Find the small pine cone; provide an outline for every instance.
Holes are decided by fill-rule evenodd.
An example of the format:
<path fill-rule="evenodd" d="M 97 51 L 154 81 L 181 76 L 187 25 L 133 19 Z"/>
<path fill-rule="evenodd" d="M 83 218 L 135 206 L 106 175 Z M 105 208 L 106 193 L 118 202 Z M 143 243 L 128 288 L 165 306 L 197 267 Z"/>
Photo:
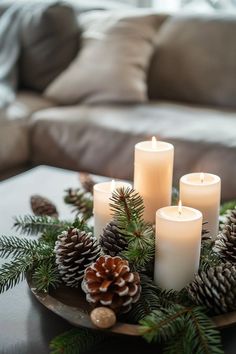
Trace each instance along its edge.
<path fill-rule="evenodd" d="M 100 247 L 98 244 L 97 240 L 93 237 L 91 233 L 86 233 L 85 231 L 81 231 L 76 228 L 71 228 L 67 231 L 65 231 L 60 235 L 59 235 L 55 245 L 56 262 L 63 281 L 64 281 L 67 286 L 78 287 L 79 281 L 83 278 L 85 269 L 100 255 Z"/>
<path fill-rule="evenodd" d="M 226 218 L 225 225 L 231 225 L 229 226 L 233 225 L 231 224 L 236 225 L 236 208 L 232 210 L 231 210 L 226 214 Z"/>
<path fill-rule="evenodd" d="M 31 208 L 33 212 L 36 216 L 45 216 L 58 217 L 58 212 L 55 205 L 48 199 L 39 195 L 32 195 L 30 199 Z"/>
<path fill-rule="evenodd" d="M 217 237 L 216 241 L 215 242 L 214 250 L 217 252 L 226 260 L 233 263 L 236 263 L 236 222 L 234 225 L 232 222 L 231 226 L 226 224 L 222 231 Z"/>
<path fill-rule="evenodd" d="M 196 275 L 194 280 L 188 287 L 188 292 L 194 303 L 198 305 L 203 305 L 210 309 L 213 314 L 217 314 L 224 313 L 236 310 L 236 267 L 229 263 L 223 263 L 222 265 L 210 268 L 206 271 L 201 271 Z"/>
<path fill-rule="evenodd" d="M 119 257 L 104 256 L 100 256 L 95 263 L 86 269 L 82 284 L 82 288 L 86 295 L 86 300 L 96 306 L 105 306 L 110 308 L 116 312 L 122 313 L 127 312 L 131 309 L 133 303 L 137 302 L 140 296 L 141 289 L 140 282 L 140 278 L 138 272 L 131 272 L 127 261 Z"/>
<path fill-rule="evenodd" d="M 74 189 L 70 188 L 65 192 L 67 193 L 64 199 L 65 203 L 73 205 L 76 208 L 72 211 L 74 211 L 78 214 L 82 214 L 84 218 L 84 219 L 88 219 L 92 216 L 93 212 L 93 201 L 90 194 L 89 194 L 80 189 Z"/>
<path fill-rule="evenodd" d="M 107 224 L 103 231 L 103 233 L 100 237 L 100 244 L 104 254 L 112 256 L 116 256 L 121 252 L 127 248 L 128 244 L 127 239 L 123 236 L 118 228 L 116 223 L 115 221 L 111 221 L 111 222 Z"/>
<path fill-rule="evenodd" d="M 81 184 L 85 191 L 90 193 L 93 194 L 93 187 L 96 182 L 92 179 L 91 175 L 87 173 L 81 173 L 80 171 L 79 176 L 79 180 Z"/>

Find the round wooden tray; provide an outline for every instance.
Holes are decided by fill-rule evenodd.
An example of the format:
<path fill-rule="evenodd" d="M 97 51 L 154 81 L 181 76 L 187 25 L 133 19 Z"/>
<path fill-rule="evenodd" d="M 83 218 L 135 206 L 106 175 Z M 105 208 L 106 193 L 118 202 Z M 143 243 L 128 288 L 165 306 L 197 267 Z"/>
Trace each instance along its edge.
<path fill-rule="evenodd" d="M 47 308 L 67 321 L 73 325 L 77 327 L 83 327 L 93 329 L 97 329 L 90 320 L 89 312 L 91 311 L 90 305 L 86 302 L 84 293 L 79 289 L 75 289 L 62 286 L 57 289 L 49 294 L 42 293 L 37 291 L 34 287 L 29 276 L 29 278 L 27 279 L 29 287 L 31 291 L 38 300 L 41 303 Z M 134 336 L 140 336 L 140 326 L 136 325 L 118 322 L 115 326 L 108 330 L 107 331 L 111 333 Z M 212 318 L 217 328 L 222 329 L 236 324 L 236 311 L 221 315 Z"/>

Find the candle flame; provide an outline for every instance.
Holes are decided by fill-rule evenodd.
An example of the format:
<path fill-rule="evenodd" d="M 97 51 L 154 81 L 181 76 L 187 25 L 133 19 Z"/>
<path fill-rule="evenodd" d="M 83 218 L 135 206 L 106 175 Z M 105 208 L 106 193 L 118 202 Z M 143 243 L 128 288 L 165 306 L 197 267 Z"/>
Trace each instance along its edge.
<path fill-rule="evenodd" d="M 110 187 L 112 193 L 114 191 L 116 187 L 116 183 L 114 179 L 111 181 L 111 186 Z"/>
<path fill-rule="evenodd" d="M 154 135 L 152 138 L 152 149 L 157 149 L 157 141 Z"/>
<path fill-rule="evenodd" d="M 181 200 L 179 200 L 178 207 L 178 212 L 180 216 L 182 213 L 182 204 Z"/>
<path fill-rule="evenodd" d="M 204 181 L 204 177 L 205 179 L 204 173 L 200 173 L 200 180 L 202 184 Z"/>

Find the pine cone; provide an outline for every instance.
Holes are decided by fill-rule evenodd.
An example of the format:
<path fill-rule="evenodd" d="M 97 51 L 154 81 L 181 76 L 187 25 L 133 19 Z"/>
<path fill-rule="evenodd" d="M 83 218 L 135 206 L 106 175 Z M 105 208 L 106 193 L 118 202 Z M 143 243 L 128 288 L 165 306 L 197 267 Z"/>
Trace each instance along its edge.
<path fill-rule="evenodd" d="M 188 286 L 188 292 L 195 304 L 200 305 L 204 305 L 211 310 L 212 314 L 217 314 L 224 313 L 236 310 L 236 267 L 229 263 L 223 263 L 222 265 L 210 268 L 206 271 L 201 271 L 195 276 L 195 280 Z"/>
<path fill-rule="evenodd" d="M 110 308 L 116 312 L 127 312 L 131 309 L 132 303 L 138 302 L 141 290 L 139 274 L 136 272 L 131 272 L 127 261 L 119 257 L 101 256 L 96 262 L 86 269 L 82 284 L 82 288 L 86 295 L 86 300 L 96 306 L 104 305 Z"/>
<path fill-rule="evenodd" d="M 93 187 L 95 183 L 95 182 L 92 178 L 90 174 L 86 173 L 81 173 L 80 171 L 79 175 L 79 179 L 81 184 L 85 191 L 90 193 L 93 194 Z"/>
<path fill-rule="evenodd" d="M 84 219 L 88 219 L 92 216 L 93 212 L 93 201 L 91 197 L 87 193 L 80 189 L 71 189 L 71 188 L 66 191 L 67 194 L 64 199 L 65 203 L 70 204 L 75 206 L 75 209 L 72 211 L 76 211 L 78 215 L 79 214 L 81 213 L 83 215 Z"/>
<path fill-rule="evenodd" d="M 58 212 L 55 205 L 48 199 L 39 195 L 32 195 L 30 199 L 31 208 L 34 214 L 38 216 L 45 216 L 58 217 Z"/>
<path fill-rule="evenodd" d="M 236 208 L 234 209 L 229 211 L 226 215 L 226 220 L 225 225 L 231 225 L 229 226 L 233 225 L 231 224 L 236 225 Z"/>
<path fill-rule="evenodd" d="M 58 239 L 55 245 L 56 261 L 58 268 L 63 280 L 67 286 L 78 287 L 79 281 L 83 278 L 84 274 L 84 270 L 100 255 L 100 247 L 98 244 L 97 240 L 93 237 L 91 233 L 86 233 L 85 231 L 81 231 L 76 228 L 71 228 L 67 231 L 64 231 L 60 236 L 59 234 Z"/>
<path fill-rule="evenodd" d="M 215 244 L 214 250 L 220 254 L 223 258 L 230 262 L 236 263 L 236 222 L 234 225 L 232 222 L 231 226 L 226 224 L 222 231 L 217 237 Z"/>
<path fill-rule="evenodd" d="M 111 222 L 107 224 L 103 231 L 103 233 L 100 237 L 100 244 L 104 254 L 112 256 L 116 256 L 121 252 L 127 248 L 128 244 L 127 239 L 123 236 L 118 228 L 116 223 L 115 221 L 111 221 Z"/>

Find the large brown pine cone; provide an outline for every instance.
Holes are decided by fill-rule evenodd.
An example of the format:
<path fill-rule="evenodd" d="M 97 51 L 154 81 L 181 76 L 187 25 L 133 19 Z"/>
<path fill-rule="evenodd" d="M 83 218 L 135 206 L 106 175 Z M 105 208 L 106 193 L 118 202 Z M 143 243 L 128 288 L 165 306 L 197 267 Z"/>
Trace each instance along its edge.
<path fill-rule="evenodd" d="M 219 253 L 223 258 L 230 262 L 236 263 L 236 222 L 234 225 L 232 222 L 231 226 L 226 224 L 222 231 L 217 237 L 216 241 L 215 242 L 215 248 L 214 246 L 215 251 Z"/>
<path fill-rule="evenodd" d="M 58 217 L 58 212 L 55 205 L 48 199 L 39 195 L 32 195 L 30 199 L 31 207 L 32 210 L 35 215 L 40 216 L 45 216 Z"/>
<path fill-rule="evenodd" d="M 116 312 L 128 312 L 131 308 L 133 303 L 135 303 L 139 298 L 141 290 L 139 273 L 135 272 L 131 272 L 127 261 L 119 257 L 104 256 L 100 256 L 95 263 L 86 269 L 81 287 L 86 294 L 87 301 L 95 306 L 106 306 L 112 309 Z"/>
<path fill-rule="evenodd" d="M 111 222 L 107 224 L 103 231 L 103 233 L 100 237 L 100 244 L 103 251 L 105 255 L 115 256 L 119 255 L 119 253 L 126 249 L 128 245 L 127 239 L 123 236 L 118 228 L 116 223 L 115 221 L 111 221 Z"/>
<path fill-rule="evenodd" d="M 81 231 L 75 228 L 71 228 L 67 231 L 65 231 L 59 236 L 55 246 L 56 261 L 58 268 L 63 280 L 67 286 L 78 287 L 81 279 L 83 278 L 85 269 L 100 255 L 100 247 L 96 239 L 92 235 L 91 233 L 86 233 L 85 231 Z"/>
<path fill-rule="evenodd" d="M 217 314 L 224 313 L 236 310 L 236 267 L 229 263 L 222 263 L 222 265 L 210 268 L 206 271 L 201 271 L 195 276 L 195 280 L 187 287 L 189 294 L 195 304 L 199 305 L 203 305 L 210 309 L 213 314 Z"/>

